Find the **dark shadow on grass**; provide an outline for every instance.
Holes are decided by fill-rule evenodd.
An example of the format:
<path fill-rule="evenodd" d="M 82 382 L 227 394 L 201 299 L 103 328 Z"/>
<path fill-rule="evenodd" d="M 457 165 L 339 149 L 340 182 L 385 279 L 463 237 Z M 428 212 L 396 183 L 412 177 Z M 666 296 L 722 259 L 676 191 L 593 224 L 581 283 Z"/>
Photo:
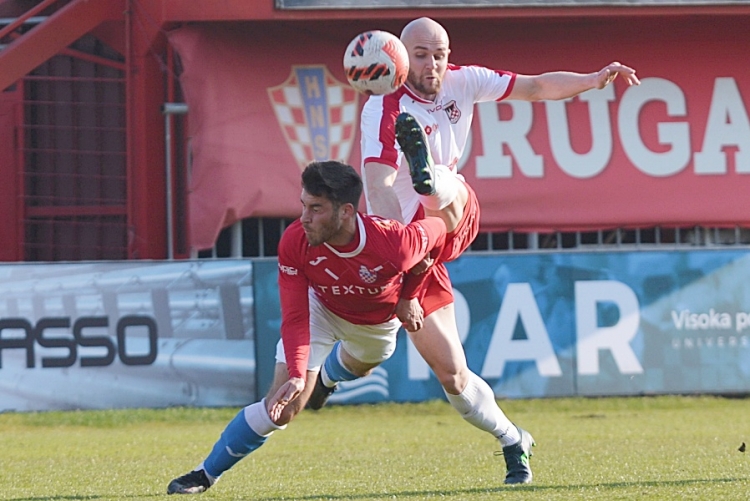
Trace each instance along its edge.
<path fill-rule="evenodd" d="M 69 501 L 85 501 L 88 499 L 101 499 L 109 496 L 90 495 L 92 496 L 35 496 L 28 498 L 9 498 L 13 501 Z"/>
<path fill-rule="evenodd" d="M 135 499 L 161 497 L 163 496 L 160 494 L 118 494 L 114 495 L 63 495 L 41 496 L 9 498 L 10 501 L 84 501 L 106 499 Z"/>
<path fill-rule="evenodd" d="M 590 484 L 554 485 L 533 485 L 502 486 L 484 489 L 480 488 L 441 491 L 437 490 L 411 491 L 393 491 L 385 493 L 376 493 L 349 495 L 320 494 L 299 497 L 294 499 L 311 501 L 320 500 L 354 499 L 403 498 L 431 496 L 454 496 L 515 491 L 533 492 L 578 490 L 593 489 L 614 489 L 632 487 L 670 487 L 691 485 L 728 483 L 749 480 L 745 478 L 696 479 L 665 481 L 618 482 Z M 11 501 L 86 501 L 104 499 L 111 499 L 116 496 L 108 495 L 58 495 L 56 496 L 42 496 L 10 498 Z M 119 494 L 115 497 L 122 499 L 140 499 L 162 497 L 162 494 Z M 254 501 L 289 501 L 289 496 L 280 497 L 258 497 Z"/>
<path fill-rule="evenodd" d="M 393 491 L 385 493 L 378 493 L 347 495 L 338 495 L 326 494 L 302 496 L 294 499 L 312 501 L 319 500 L 387 498 L 408 498 L 412 497 L 421 498 L 425 496 L 456 496 L 487 493 L 496 493 L 512 491 L 538 492 L 551 491 L 560 491 L 594 489 L 614 489 L 630 487 L 671 487 L 692 485 L 729 483 L 737 481 L 747 481 L 748 477 L 740 478 L 696 479 L 665 481 L 624 482 L 600 483 L 594 484 L 554 485 L 529 485 L 503 486 L 484 489 L 480 488 L 440 491 L 442 490 L 410 491 Z M 277 501 L 288 500 L 288 497 L 257 497 L 254 501 Z"/>

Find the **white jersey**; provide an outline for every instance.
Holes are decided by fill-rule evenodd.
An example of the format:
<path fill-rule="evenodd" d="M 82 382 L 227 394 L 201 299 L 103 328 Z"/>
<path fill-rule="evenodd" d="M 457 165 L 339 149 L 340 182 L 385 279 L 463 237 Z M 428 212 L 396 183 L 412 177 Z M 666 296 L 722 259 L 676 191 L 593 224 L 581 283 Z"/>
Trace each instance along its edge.
<path fill-rule="evenodd" d="M 516 77 L 515 73 L 493 70 L 479 66 L 461 66 L 449 65 L 443 79 L 441 89 L 434 101 L 427 101 L 415 95 L 404 85 L 396 92 L 383 96 L 371 96 L 365 104 L 361 116 L 361 146 L 363 167 L 368 161 L 389 165 L 398 171 L 394 186 L 405 222 L 412 221 L 419 207 L 419 198 L 413 188 L 408 166 L 396 142 L 394 124 L 399 113 L 407 112 L 414 116 L 426 133 L 432 158 L 435 163 L 448 166 L 454 173 L 466 145 L 473 117 L 475 103 L 489 101 L 500 101 L 510 94 Z M 373 211 L 365 188 L 368 213 Z"/>

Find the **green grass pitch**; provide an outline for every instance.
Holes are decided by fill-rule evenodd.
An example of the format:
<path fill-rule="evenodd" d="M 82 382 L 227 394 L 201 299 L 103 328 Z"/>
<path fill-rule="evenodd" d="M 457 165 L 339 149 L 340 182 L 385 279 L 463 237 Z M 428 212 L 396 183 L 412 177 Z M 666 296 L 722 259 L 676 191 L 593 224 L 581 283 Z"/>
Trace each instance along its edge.
<path fill-rule="evenodd" d="M 744 441 L 750 446 L 750 400 L 707 397 L 647 397 L 641 398 L 506 400 L 500 404 L 511 418 L 532 432 L 537 442 L 532 462 L 534 483 L 516 487 L 503 485 L 504 465 L 497 442 L 467 424 L 444 402 L 327 407 L 318 412 L 304 411 L 286 430 L 275 434 L 266 445 L 240 463 L 207 492 L 198 496 L 165 496 L 167 482 L 197 465 L 207 454 L 223 428 L 239 409 L 184 409 L 9 413 L 0 416 L 0 500 L 33 501 L 191 499 L 220 500 L 407 500 L 438 499 L 467 501 L 482 500 L 750 500 L 750 454 L 738 451 Z"/>

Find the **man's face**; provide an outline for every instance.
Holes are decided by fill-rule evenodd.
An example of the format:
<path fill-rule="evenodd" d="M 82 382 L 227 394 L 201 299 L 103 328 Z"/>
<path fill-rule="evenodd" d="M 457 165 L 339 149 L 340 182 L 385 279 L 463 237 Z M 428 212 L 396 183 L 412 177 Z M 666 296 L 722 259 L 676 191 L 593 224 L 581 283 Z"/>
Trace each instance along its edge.
<path fill-rule="evenodd" d="M 321 245 L 322 243 L 330 241 L 340 233 L 342 228 L 341 213 L 341 208 L 335 209 L 331 201 L 324 197 L 315 197 L 303 190 L 301 198 L 302 208 L 301 222 L 309 244 L 313 246 Z"/>
<path fill-rule="evenodd" d="M 410 87 L 421 97 L 428 100 L 432 100 L 440 90 L 443 78 L 447 69 L 449 50 L 447 42 L 438 38 L 432 39 L 420 38 L 406 46 L 409 56 L 410 67 L 407 80 Z"/>

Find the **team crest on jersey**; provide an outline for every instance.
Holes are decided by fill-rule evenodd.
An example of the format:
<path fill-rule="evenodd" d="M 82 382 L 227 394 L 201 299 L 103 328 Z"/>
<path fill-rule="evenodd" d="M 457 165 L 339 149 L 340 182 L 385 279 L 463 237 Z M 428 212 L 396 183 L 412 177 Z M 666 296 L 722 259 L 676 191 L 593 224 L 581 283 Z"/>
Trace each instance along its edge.
<path fill-rule="evenodd" d="M 456 124 L 459 120 L 461 116 L 461 112 L 456 103 L 455 100 L 452 100 L 443 107 L 443 110 L 448 114 L 449 120 L 451 124 Z"/>
<path fill-rule="evenodd" d="M 379 266 L 371 270 L 363 265 L 361 265 L 359 272 L 360 278 L 366 283 L 370 284 L 374 283 L 377 279 L 377 273 L 383 266 Z"/>
<path fill-rule="evenodd" d="M 311 162 L 333 159 L 347 161 L 350 155 L 354 138 L 356 134 L 358 112 L 358 94 L 352 87 L 335 79 L 324 65 L 313 65 L 309 66 L 292 66 L 290 74 L 286 81 L 280 85 L 266 89 L 276 117 L 290 150 L 301 169 Z"/>

